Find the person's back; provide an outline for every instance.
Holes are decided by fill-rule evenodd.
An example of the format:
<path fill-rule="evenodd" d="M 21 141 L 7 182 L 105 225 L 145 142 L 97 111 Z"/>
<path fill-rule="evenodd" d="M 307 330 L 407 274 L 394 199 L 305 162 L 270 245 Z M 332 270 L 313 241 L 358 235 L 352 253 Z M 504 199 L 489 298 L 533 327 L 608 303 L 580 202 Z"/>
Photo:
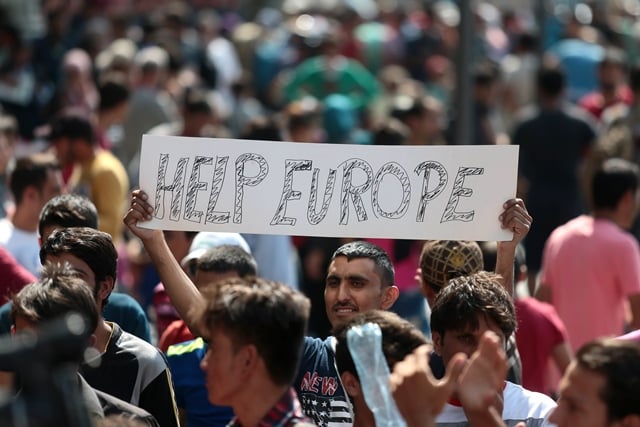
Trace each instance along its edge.
<path fill-rule="evenodd" d="M 583 344 L 600 336 L 621 334 L 625 325 L 626 303 L 630 302 L 634 325 L 638 323 L 640 292 L 640 251 L 637 241 L 624 230 L 630 227 L 636 215 L 637 203 L 638 173 L 637 166 L 619 159 L 610 159 L 596 172 L 592 184 L 594 210 L 592 216 L 581 216 L 556 229 L 549 238 L 545 247 L 541 283 L 537 296 L 542 300 L 549 301 L 555 306 L 569 333 L 571 347 L 575 351 Z M 576 298 L 580 299 L 580 304 L 576 304 Z"/>
<path fill-rule="evenodd" d="M 563 100 L 565 81 L 564 73 L 558 67 L 545 65 L 538 71 L 537 84 L 540 101 L 539 105 L 524 111 L 520 121 L 515 127 L 511 143 L 519 146 L 519 188 L 531 214 L 536 220 L 524 242 L 530 277 L 530 292 L 533 292 L 533 278 L 540 271 L 541 257 L 545 241 L 554 228 L 579 215 L 586 210 L 578 179 L 578 172 L 583 158 L 587 155 L 594 140 L 595 134 L 589 123 L 572 107 L 567 107 Z"/>

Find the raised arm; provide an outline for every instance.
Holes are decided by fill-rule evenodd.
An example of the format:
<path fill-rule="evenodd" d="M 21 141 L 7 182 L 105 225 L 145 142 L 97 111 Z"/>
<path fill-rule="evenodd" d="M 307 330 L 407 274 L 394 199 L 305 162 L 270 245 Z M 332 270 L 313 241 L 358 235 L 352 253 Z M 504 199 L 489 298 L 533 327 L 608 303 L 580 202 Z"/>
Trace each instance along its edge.
<path fill-rule="evenodd" d="M 497 242 L 497 246 L 496 273 L 502 276 L 502 283 L 506 290 L 512 295 L 514 295 L 514 264 L 516 248 L 527 234 L 531 226 L 532 218 L 529 214 L 522 199 L 517 198 L 506 201 L 504 205 L 504 211 L 499 217 L 502 228 L 513 232 L 513 240 Z"/>
<path fill-rule="evenodd" d="M 153 230 L 139 227 L 138 224 L 152 219 L 153 208 L 148 202 L 148 195 L 143 190 L 134 190 L 131 195 L 130 207 L 124 218 L 124 222 L 130 231 L 141 240 L 159 274 L 161 280 L 172 303 L 182 318 L 187 324 L 194 335 L 201 336 L 196 320 L 191 318 L 191 309 L 202 302 L 202 296 L 197 288 L 180 266 L 172 254 L 165 240 L 161 230 Z"/>

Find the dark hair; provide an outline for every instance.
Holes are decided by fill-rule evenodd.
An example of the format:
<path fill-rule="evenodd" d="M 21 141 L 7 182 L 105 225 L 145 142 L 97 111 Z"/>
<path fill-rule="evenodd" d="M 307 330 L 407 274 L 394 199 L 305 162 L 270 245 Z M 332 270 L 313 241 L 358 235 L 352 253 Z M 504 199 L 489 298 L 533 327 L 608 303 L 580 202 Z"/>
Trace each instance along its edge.
<path fill-rule="evenodd" d="M 43 190 L 48 179 L 48 172 L 61 170 L 59 164 L 55 157 L 49 153 L 34 153 L 18 159 L 9 177 L 9 185 L 16 204 L 21 204 L 25 190 L 29 187 L 34 187 L 40 192 Z"/>
<path fill-rule="evenodd" d="M 112 240 L 111 236 L 107 233 L 94 229 L 86 227 L 72 227 L 57 230 L 51 234 L 47 240 L 43 242 L 40 252 L 40 259 L 42 264 L 45 264 L 48 256 L 58 256 L 66 254 L 73 255 L 87 264 L 94 274 L 96 282 L 91 286 L 96 286 L 99 282 L 109 278 L 116 280 L 117 259 L 118 255 Z M 103 308 L 108 302 L 108 297 L 102 301 Z"/>
<path fill-rule="evenodd" d="M 564 72 L 558 64 L 544 64 L 538 69 L 536 77 L 537 87 L 541 94 L 548 97 L 554 98 L 561 95 L 566 85 L 566 77 Z"/>
<path fill-rule="evenodd" d="M 310 308 L 310 302 L 304 295 L 283 284 L 258 278 L 232 279 L 205 287 L 201 290 L 205 303 L 196 313 L 203 330 L 210 335 L 212 330 L 219 328 L 231 339 L 235 350 L 246 345 L 254 345 L 264 362 L 270 378 L 276 385 L 291 385 L 298 369 Z"/>
<path fill-rule="evenodd" d="M 193 114 L 212 115 L 214 112 L 213 108 L 207 97 L 207 93 L 204 89 L 198 88 L 186 89 L 183 101 L 183 106 L 185 114 Z"/>
<path fill-rule="evenodd" d="M 438 332 L 443 338 L 446 331 L 459 331 L 468 328 L 476 331 L 479 327 L 479 317 L 484 316 L 488 321 L 492 320 L 503 333 L 506 341 L 516 329 L 516 322 L 515 311 L 512 299 L 500 282 L 500 276 L 493 273 L 482 271 L 471 275 L 459 277 L 451 280 L 438 294 L 433 305 L 431 315 L 431 331 Z"/>
<path fill-rule="evenodd" d="M 60 264 L 48 263 L 44 265 L 41 279 L 24 287 L 13 297 L 11 311 L 11 320 L 14 326 L 18 317 L 22 318 L 31 323 L 37 325 L 54 320 L 72 312 L 76 312 L 82 316 L 87 323 L 89 335 L 97 328 L 99 317 L 97 305 L 91 288 L 82 280 L 68 263 Z"/>
<path fill-rule="evenodd" d="M 360 326 L 370 323 L 378 324 L 382 333 L 382 350 L 389 368 L 392 368 L 394 364 L 402 360 L 416 348 L 428 342 L 425 335 L 410 322 L 392 312 L 380 310 L 370 310 L 358 314 L 346 322 L 333 329 L 333 335 L 337 340 L 335 355 L 336 364 L 339 374 L 349 372 L 359 379 L 355 365 L 348 346 L 347 335 L 350 329 L 355 326 Z"/>
<path fill-rule="evenodd" d="M 61 228 L 76 227 L 86 227 L 96 229 L 98 228 L 98 213 L 94 204 L 87 198 L 78 194 L 64 194 L 55 197 L 48 201 L 40 212 L 38 228 L 40 236 L 43 236 L 44 229 L 50 226 L 60 226 Z"/>
<path fill-rule="evenodd" d="M 201 271 L 221 273 L 232 272 L 236 272 L 240 278 L 257 275 L 257 265 L 256 260 L 252 256 L 239 246 L 233 245 L 221 245 L 208 250 L 201 256 L 197 259 L 197 269 Z"/>
<path fill-rule="evenodd" d="M 374 131 L 373 138 L 373 145 L 405 145 L 409 135 L 409 130 L 407 126 L 399 120 L 394 118 L 390 118 Z"/>
<path fill-rule="evenodd" d="M 636 63 L 630 68 L 629 73 L 629 85 L 631 89 L 634 93 L 640 91 L 640 63 Z"/>
<path fill-rule="evenodd" d="M 626 160 L 616 158 L 612 158 L 605 161 L 602 165 L 596 172 L 592 180 L 592 194 L 594 207 L 597 209 L 615 209 L 622 198 L 628 191 L 635 192 L 638 187 L 638 166 Z"/>
<path fill-rule="evenodd" d="M 130 97 L 130 90 L 126 82 L 121 76 L 112 74 L 107 76 L 101 80 L 98 88 L 100 100 L 99 105 L 99 111 L 107 111 L 119 106 L 128 101 Z"/>
<path fill-rule="evenodd" d="M 95 144 L 95 137 L 93 127 L 89 120 L 78 115 L 66 115 L 56 118 L 51 125 L 51 131 L 49 136 L 49 140 L 52 141 L 63 138 L 67 138 L 71 140 L 80 140 L 91 144 Z"/>
<path fill-rule="evenodd" d="M 620 340 L 608 338 L 595 340 L 582 346 L 578 351 L 575 357 L 576 362 L 579 367 L 604 376 L 606 382 L 604 387 L 599 391 L 599 395 L 607 407 L 607 418 L 610 423 L 621 420 L 628 415 L 640 415 L 640 343 L 628 340 Z"/>
<path fill-rule="evenodd" d="M 347 243 L 339 247 L 333 254 L 331 258 L 332 262 L 337 256 L 344 256 L 350 261 L 354 259 L 364 258 L 371 259 L 374 263 L 382 284 L 384 286 L 391 286 L 395 284 L 395 273 L 393 265 L 387 253 L 379 247 L 371 243 L 364 241 L 357 241 Z"/>

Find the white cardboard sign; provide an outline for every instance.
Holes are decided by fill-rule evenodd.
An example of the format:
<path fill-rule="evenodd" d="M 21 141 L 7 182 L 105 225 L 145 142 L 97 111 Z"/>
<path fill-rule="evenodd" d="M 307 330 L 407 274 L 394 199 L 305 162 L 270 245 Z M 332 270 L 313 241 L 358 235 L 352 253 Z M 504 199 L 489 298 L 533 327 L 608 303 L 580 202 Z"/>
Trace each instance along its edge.
<path fill-rule="evenodd" d="M 479 240 L 510 240 L 513 234 L 501 229 L 498 219 L 503 203 L 514 196 L 516 190 L 518 146 L 372 146 L 275 142 L 143 135 L 140 170 L 140 187 L 147 193 L 154 208 L 154 218 L 142 226 L 156 229 L 367 238 Z"/>

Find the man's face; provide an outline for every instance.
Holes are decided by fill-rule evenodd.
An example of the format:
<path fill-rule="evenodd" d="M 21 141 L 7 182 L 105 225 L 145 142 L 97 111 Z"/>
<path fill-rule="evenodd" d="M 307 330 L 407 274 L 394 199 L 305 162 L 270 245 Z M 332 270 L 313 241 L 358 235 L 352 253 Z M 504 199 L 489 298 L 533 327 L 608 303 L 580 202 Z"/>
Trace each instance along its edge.
<path fill-rule="evenodd" d="M 376 270 L 374 261 L 367 258 L 357 258 L 350 261 L 344 256 L 337 256 L 329 265 L 324 294 L 326 310 L 329 321 L 333 327 L 346 321 L 359 312 L 374 309 L 389 309 L 395 299 L 390 295 L 391 287 L 382 285 L 381 279 Z"/>
<path fill-rule="evenodd" d="M 70 264 L 72 268 L 85 283 L 93 289 L 93 293 L 100 312 L 102 309 L 102 301 L 108 297 L 111 292 L 112 288 L 106 281 L 96 282 L 96 278 L 94 272 L 86 262 L 71 254 L 62 254 L 58 255 L 47 255 L 45 261 L 55 263 L 62 263 L 66 262 Z"/>
<path fill-rule="evenodd" d="M 461 352 L 470 357 L 478 348 L 481 338 L 487 330 L 493 331 L 500 339 L 502 348 L 505 348 L 506 339 L 503 333 L 493 320 L 487 318 L 481 314 L 478 320 L 479 325 L 478 329 L 473 330 L 469 327 L 463 330 L 446 330 L 443 337 L 439 332 L 432 331 L 434 349 L 443 359 L 445 367 L 454 355 Z"/>
<path fill-rule="evenodd" d="M 68 138 L 62 137 L 51 142 L 55 150 L 56 156 L 58 160 L 63 167 L 68 165 L 74 162 L 73 152 L 72 147 L 72 141 Z"/>
<path fill-rule="evenodd" d="M 560 397 L 557 402 L 558 406 L 554 410 L 550 416 L 549 421 L 559 427 L 570 427 L 574 426 L 587 427 L 603 427 L 616 424 L 607 421 L 607 408 L 599 393 L 606 386 L 606 381 L 603 375 L 582 368 L 574 361 L 569 366 L 559 386 Z"/>
<path fill-rule="evenodd" d="M 245 387 L 242 374 L 243 370 L 243 365 L 241 355 L 241 351 L 236 351 L 231 340 L 225 332 L 220 328 L 214 328 L 210 334 L 208 350 L 200 365 L 206 376 L 206 384 L 208 392 L 208 398 L 211 404 L 232 406 L 240 393 Z"/>

